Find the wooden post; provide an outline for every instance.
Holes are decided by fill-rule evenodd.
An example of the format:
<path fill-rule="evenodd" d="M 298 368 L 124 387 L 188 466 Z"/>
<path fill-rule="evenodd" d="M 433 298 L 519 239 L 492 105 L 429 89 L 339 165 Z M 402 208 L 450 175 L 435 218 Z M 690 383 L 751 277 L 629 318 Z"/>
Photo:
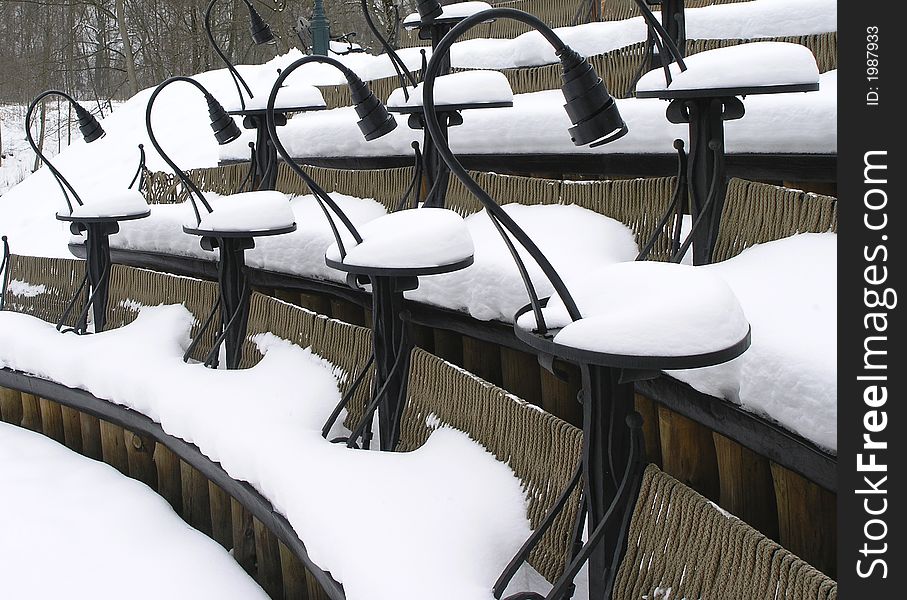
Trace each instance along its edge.
<path fill-rule="evenodd" d="M 39 399 L 31 394 L 24 393 L 21 393 L 22 411 L 22 415 L 21 426 L 30 430 L 38 432 L 42 432 L 41 413 Z"/>
<path fill-rule="evenodd" d="M 413 341 L 415 346 L 419 347 L 428 352 L 433 353 L 435 344 L 434 339 L 434 333 L 432 329 L 426 326 L 412 323 L 410 323 L 410 329 Z"/>
<path fill-rule="evenodd" d="M 542 386 L 539 372 L 541 368 L 535 355 L 501 346 L 500 354 L 503 388 L 524 400 L 538 406 L 542 406 Z"/>
<path fill-rule="evenodd" d="M 0 388 L 0 416 L 5 422 L 20 426 L 23 418 L 23 410 L 21 394 L 18 391 L 6 388 Z"/>
<path fill-rule="evenodd" d="M 308 570 L 306 573 L 308 596 L 309 600 L 330 600 L 327 594 L 312 574 Z"/>
<path fill-rule="evenodd" d="M 233 557 L 237 562 L 249 575 L 254 577 L 255 571 L 256 556 L 252 514 L 235 499 L 231 498 Z"/>
<path fill-rule="evenodd" d="M 212 537 L 226 549 L 228 550 L 233 547 L 233 536 L 232 519 L 231 498 L 223 489 L 213 482 L 209 480 L 208 487 L 212 528 Z"/>
<path fill-rule="evenodd" d="M 189 524 L 210 537 L 212 533 L 212 529 L 208 488 L 208 480 L 196 469 L 184 461 L 180 460 L 180 466 L 182 486 L 182 516 Z"/>
<path fill-rule="evenodd" d="M 462 340 L 463 348 L 463 367 L 467 370 L 487 381 L 496 385 L 501 386 L 503 382 L 502 373 L 501 358 L 499 347 L 495 344 L 467 336 L 463 336 Z"/>
<path fill-rule="evenodd" d="M 349 301 L 333 297 L 330 301 L 331 313 L 334 318 L 354 325 L 365 326 L 364 312 L 362 307 Z"/>
<path fill-rule="evenodd" d="M 582 386 L 578 369 L 571 369 L 569 365 L 565 365 L 569 374 L 568 381 L 563 381 L 544 368 L 539 368 L 542 394 L 542 407 L 548 412 L 577 427 L 582 427 L 582 408 L 577 399 L 577 395 Z"/>
<path fill-rule="evenodd" d="M 173 508 L 175 512 L 180 513 L 182 509 L 182 483 L 179 457 L 163 444 L 155 444 L 153 457 L 155 465 L 157 478 L 157 491 Z"/>
<path fill-rule="evenodd" d="M 433 329 L 434 347 L 434 354 L 439 357 L 449 362 L 458 366 L 463 366 L 463 353 L 462 336 L 451 331 L 440 329 Z"/>
<path fill-rule="evenodd" d="M 154 455 L 155 443 L 154 439 L 146 436 L 141 436 L 129 430 L 124 430 L 126 446 L 128 468 L 129 476 L 144 483 L 153 489 L 157 490 L 157 471 L 154 462 Z"/>
<path fill-rule="evenodd" d="M 64 433 L 65 445 L 74 451 L 80 453 L 83 451 L 83 446 L 81 428 L 81 414 L 78 410 L 65 406 L 61 406 L 62 412 Z"/>
<path fill-rule="evenodd" d="M 106 421 L 100 421 L 101 444 L 103 461 L 112 466 L 128 477 L 129 469 L 128 456 L 125 441 L 125 432 L 123 428 Z"/>
<path fill-rule="evenodd" d="M 835 495 L 782 466 L 772 463 L 771 467 L 778 510 L 779 542 L 789 550 L 832 578 L 836 578 L 837 525 L 837 508 Z"/>
<path fill-rule="evenodd" d="M 80 435 L 82 443 L 82 454 L 96 460 L 101 461 L 103 457 L 100 420 L 95 416 L 80 412 L 79 417 Z"/>
<path fill-rule="evenodd" d="M 43 398 L 38 398 L 41 416 L 42 431 L 44 435 L 62 444 L 65 442 L 65 436 L 62 409 L 60 405 L 50 400 Z"/>
<path fill-rule="evenodd" d="M 284 598 L 295 600 L 309 600 L 306 572 L 302 563 L 282 542 L 278 542 L 284 593 Z"/>
<path fill-rule="evenodd" d="M 257 575 L 256 580 L 271 598 L 283 598 L 283 589 L 280 554 L 277 537 L 257 519 L 253 518 L 253 525 L 257 563 Z"/>
<path fill-rule="evenodd" d="M 635 409 L 643 418 L 643 432 L 645 444 L 646 456 L 646 460 L 661 467 L 663 463 L 662 459 L 661 444 L 657 409 L 655 403 L 648 398 L 639 394 L 635 394 Z"/>
<path fill-rule="evenodd" d="M 713 432 L 713 436 L 719 468 L 720 484 L 720 506 L 737 516 L 768 537 L 777 540 L 778 534 L 777 508 L 771 470 L 770 461 L 730 439 Z"/>
<path fill-rule="evenodd" d="M 695 422 L 659 405 L 658 412 L 663 464 L 663 470 L 667 473 L 714 502 L 718 502 L 720 489 L 717 458 L 714 444 L 710 430 Z"/>

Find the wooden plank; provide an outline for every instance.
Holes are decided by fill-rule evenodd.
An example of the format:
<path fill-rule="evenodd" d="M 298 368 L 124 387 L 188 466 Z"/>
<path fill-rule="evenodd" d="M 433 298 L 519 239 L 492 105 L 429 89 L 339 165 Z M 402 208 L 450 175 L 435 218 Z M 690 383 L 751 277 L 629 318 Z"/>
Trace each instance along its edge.
<path fill-rule="evenodd" d="M 430 353 L 434 353 L 434 348 L 435 344 L 434 339 L 434 333 L 432 329 L 426 326 L 412 323 L 409 324 L 410 332 L 414 345 L 423 349 Z M 369 319 L 371 310 L 369 312 Z"/>
<path fill-rule="evenodd" d="M 500 346 L 500 357 L 503 388 L 523 399 L 537 406 L 542 406 L 542 386 L 540 372 L 541 368 L 535 355 Z"/>
<path fill-rule="evenodd" d="M 726 437 L 713 432 L 713 436 L 719 468 L 720 484 L 720 506 L 745 521 L 768 537 L 778 540 L 777 507 L 772 477 L 770 461 Z"/>
<path fill-rule="evenodd" d="M 269 295 L 282 301 L 299 306 L 300 306 L 300 295 L 298 291 L 286 289 L 274 288 Z"/>
<path fill-rule="evenodd" d="M 289 600 L 309 600 L 306 571 L 301 561 L 282 542 L 278 542 L 281 566 L 281 570 L 283 583 L 284 597 Z"/>
<path fill-rule="evenodd" d="M 81 426 L 81 414 L 78 410 L 65 406 L 61 406 L 62 410 L 64 434 L 64 442 L 67 447 L 78 453 L 82 453 L 83 449 Z"/>
<path fill-rule="evenodd" d="M 55 440 L 61 444 L 65 442 L 65 437 L 62 408 L 59 404 L 50 400 L 43 398 L 38 398 L 41 415 L 42 432 L 45 436 Z"/>
<path fill-rule="evenodd" d="M 231 498 L 232 533 L 233 547 L 233 558 L 249 575 L 254 577 L 255 573 L 256 553 L 252 514 L 239 502 Z"/>
<path fill-rule="evenodd" d="M 79 417 L 80 435 L 82 443 L 82 454 L 96 460 L 101 461 L 103 457 L 100 420 L 95 416 L 80 412 Z"/>
<path fill-rule="evenodd" d="M 23 427 L 40 433 L 42 431 L 40 403 L 38 398 L 31 394 L 24 393 L 21 393 L 22 411 L 23 411 L 21 425 Z"/>
<path fill-rule="evenodd" d="M 129 476 L 143 482 L 153 489 L 157 490 L 157 471 L 154 461 L 155 440 L 147 436 L 141 436 L 129 430 L 125 430 L 125 436 Z"/>
<path fill-rule="evenodd" d="M 308 595 L 309 600 L 330 600 L 330 598 L 312 574 L 308 571 L 306 571 L 306 576 Z"/>
<path fill-rule="evenodd" d="M 571 369 L 569 365 L 565 367 L 568 373 L 568 381 L 563 381 L 542 367 L 539 371 L 541 383 L 542 397 L 542 407 L 548 412 L 577 427 L 582 427 L 582 407 L 576 397 L 582 386 L 578 369 Z"/>
<path fill-rule="evenodd" d="M 648 398 L 640 394 L 635 394 L 635 409 L 643 418 L 643 431 L 646 454 L 646 460 L 661 467 L 663 463 L 662 458 L 661 445 L 657 407 L 655 402 Z"/>
<path fill-rule="evenodd" d="M 208 487 L 213 539 L 222 545 L 225 549 L 230 550 L 233 546 L 233 534 L 232 517 L 231 498 L 223 489 L 213 482 L 209 480 Z"/>
<path fill-rule="evenodd" d="M 21 394 L 16 390 L 0 387 L 0 417 L 4 421 L 19 426 L 21 425 L 23 416 L 23 410 Z"/>
<path fill-rule="evenodd" d="M 125 432 L 123 428 L 105 421 L 100 421 L 100 428 L 102 455 L 103 461 L 128 476 L 129 470 L 128 456 L 125 441 Z"/>
<path fill-rule="evenodd" d="M 831 577 L 836 578 L 837 522 L 837 507 L 835 495 L 790 470 L 776 464 L 772 463 L 771 468 L 778 511 L 779 542 L 785 547 Z"/>
<path fill-rule="evenodd" d="M 437 356 L 449 362 L 458 366 L 463 366 L 463 351 L 462 336 L 452 331 L 440 329 L 433 329 L 434 354 Z"/>
<path fill-rule="evenodd" d="M 253 527 L 255 543 L 255 549 L 257 560 L 256 580 L 271 598 L 283 598 L 283 588 L 280 553 L 276 536 L 257 519 L 253 518 Z"/>
<path fill-rule="evenodd" d="M 717 458 L 711 431 L 699 424 L 659 405 L 658 415 L 664 471 L 709 499 L 715 502 L 719 501 L 720 488 Z"/>
<path fill-rule="evenodd" d="M 163 444 L 157 443 L 154 448 L 153 455 L 157 478 L 157 491 L 173 508 L 178 513 L 182 512 L 182 485 L 180 460 L 178 456 Z"/>
<path fill-rule="evenodd" d="M 311 293 L 299 293 L 299 305 L 324 316 L 332 316 L 330 299 L 323 294 Z"/>
<path fill-rule="evenodd" d="M 338 298 L 330 298 L 331 315 L 335 318 L 354 325 L 363 326 L 366 324 L 363 308 L 356 304 L 346 300 Z"/>
<path fill-rule="evenodd" d="M 208 480 L 194 467 L 184 461 L 180 460 L 180 467 L 182 487 L 182 508 L 181 515 L 191 526 L 211 537 L 212 529 L 208 488 Z"/>
<path fill-rule="evenodd" d="M 463 348 L 463 367 L 484 380 L 499 386 L 503 384 L 502 377 L 501 355 L 498 346 L 492 343 L 467 336 L 463 336 L 462 340 Z"/>

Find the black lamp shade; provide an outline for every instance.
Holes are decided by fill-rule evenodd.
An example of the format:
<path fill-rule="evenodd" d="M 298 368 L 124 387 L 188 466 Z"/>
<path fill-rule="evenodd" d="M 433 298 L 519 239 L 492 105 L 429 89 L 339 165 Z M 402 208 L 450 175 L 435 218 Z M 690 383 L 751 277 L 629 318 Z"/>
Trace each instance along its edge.
<path fill-rule="evenodd" d="M 394 118 L 380 100 L 375 96 L 366 83 L 353 75 L 348 75 L 348 82 L 351 92 L 351 96 L 354 107 L 360 119 L 357 123 L 366 140 L 370 141 L 381 137 L 394 130 L 397 124 Z"/>
<path fill-rule="evenodd" d="M 263 19 L 254 7 L 249 6 L 250 18 L 250 31 L 254 43 L 260 45 L 270 43 L 274 41 L 275 37 L 269 25 Z"/>
<path fill-rule="evenodd" d="M 224 145 L 237 139 L 241 136 L 241 131 L 233 119 L 213 96 L 207 95 L 206 97 L 211 127 L 219 145 Z"/>
<path fill-rule="evenodd" d="M 569 129 L 573 143 L 579 146 L 590 144 L 596 146 L 616 140 L 626 134 L 628 130 L 618 111 L 616 103 L 592 65 L 581 55 L 569 48 L 564 48 L 559 54 L 563 69 L 562 80 L 562 91 L 566 100 L 565 109 L 574 126 Z"/>
<path fill-rule="evenodd" d="M 439 0 L 418 0 L 417 9 L 420 16 L 423 21 L 433 19 L 441 15 L 443 10 Z"/>
<path fill-rule="evenodd" d="M 98 121 L 90 112 L 80 105 L 75 102 L 74 107 L 77 117 L 80 131 L 86 143 L 90 143 L 104 136 L 105 132 Z"/>

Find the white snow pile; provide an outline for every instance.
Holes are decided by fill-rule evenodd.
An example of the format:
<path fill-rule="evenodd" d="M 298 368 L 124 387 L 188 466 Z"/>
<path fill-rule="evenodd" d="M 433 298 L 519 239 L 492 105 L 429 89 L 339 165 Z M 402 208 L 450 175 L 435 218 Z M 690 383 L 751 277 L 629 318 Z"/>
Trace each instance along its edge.
<path fill-rule="evenodd" d="M 125 596 L 147 600 L 207 598 L 237 599 L 268 598 L 264 592 L 217 543 L 185 524 L 165 501 L 142 483 L 124 476 L 108 465 L 84 457 L 39 434 L 0 421 L 0 512 L 6 516 L 0 541 L 0 560 L 5 575 L 0 580 L 0 598 L 115 598 Z"/>
<path fill-rule="evenodd" d="M 211 232 L 234 232 L 238 231 L 261 232 L 288 227 L 294 225 L 294 215 L 286 194 L 274 191 L 255 191 L 215 197 L 208 201 L 213 211 L 209 213 L 199 201 L 200 222 L 196 224 L 195 218 L 183 224 L 189 227 Z"/>
<path fill-rule="evenodd" d="M 275 110 L 321 109 L 325 107 L 326 103 L 320 90 L 312 85 L 295 83 L 291 85 L 284 85 L 279 89 L 275 102 Z M 246 111 L 261 110 L 266 109 L 272 87 L 277 76 L 276 72 L 272 77 L 263 80 L 257 91 L 253 89 L 253 97 L 249 98 L 244 91 L 243 96 Z M 222 103 L 226 110 L 231 112 L 243 109 L 238 96 L 235 92 L 234 94 L 226 98 Z"/>
<path fill-rule="evenodd" d="M 629 133 L 617 141 L 595 148 L 574 146 L 567 131 L 572 125 L 563 107 L 564 99 L 559 90 L 513 95 L 513 106 L 508 108 L 489 108 L 463 111 L 464 124 L 450 129 L 450 143 L 454 152 L 462 154 L 671 154 L 674 139 L 688 140 L 688 127 L 684 124 L 670 124 L 665 117 L 666 104 L 663 100 L 629 98 L 616 100 L 618 108 L 629 129 Z M 808 93 L 790 93 L 749 96 L 744 101 L 746 112 L 744 118 L 725 123 L 727 153 L 759 153 L 832 154 L 837 152 L 837 70 L 821 74 L 819 91 Z M 401 126 L 381 138 L 366 143 L 356 124 L 358 118 L 352 108 L 347 107 L 295 116 L 279 131 L 280 139 L 293 157 L 412 156 L 412 141 L 421 141 L 422 132 Z M 252 139 L 248 133 L 239 140 L 220 148 L 221 160 L 248 159 L 247 143 Z"/>
<path fill-rule="evenodd" d="M 406 454 L 351 450 L 323 439 L 319 430 L 340 397 L 337 369 L 311 352 L 267 333 L 253 338 L 265 356 L 255 368 L 234 371 L 214 370 L 181 361 L 194 317 L 181 305 L 142 308 L 137 320 L 125 327 L 89 336 L 60 335 L 52 325 L 23 314 L 0 312 L 0 366 L 32 373 L 142 412 L 161 424 L 165 432 L 196 444 L 209 458 L 220 463 L 233 478 L 251 483 L 285 515 L 304 541 L 313 560 L 342 583 L 349 600 L 464 599 L 491 600 L 491 584 L 530 532 L 521 484 L 508 467 L 462 433 L 445 427 L 435 430 L 422 448 Z M 179 544 L 167 545 L 174 558 L 196 569 L 199 560 L 175 552 Z M 363 510 L 363 496 L 351 490 L 367 490 L 367 510 Z M 381 540 L 381 552 L 375 552 L 373 544 L 361 541 Z"/>
<path fill-rule="evenodd" d="M 431 20 L 464 19 L 475 14 L 493 8 L 486 2 L 471 0 L 470 1 L 458 2 L 442 6 L 442 13 Z M 421 22 L 421 16 L 417 11 L 406 16 L 403 22 L 404 26 L 408 28 L 418 26 Z"/>
<path fill-rule="evenodd" d="M 474 264 L 460 271 L 446 274 L 421 277 L 419 289 L 407 293 L 408 298 L 429 304 L 466 312 L 476 319 L 511 322 L 517 310 L 529 302 L 527 293 L 515 263 L 499 233 L 484 211 L 466 217 L 465 222 L 475 247 Z M 621 222 L 575 205 L 534 205 L 506 204 L 502 207 L 533 240 L 565 279 L 580 278 L 600 265 L 633 260 L 638 252 L 632 231 Z M 528 254 L 520 247 L 520 253 L 540 298 L 550 295 L 554 289 Z"/>
<path fill-rule="evenodd" d="M 702 39 L 758 39 L 818 34 L 837 31 L 837 4 L 832 0 L 753 0 L 698 8 L 686 8 L 685 13 L 687 38 L 691 40 Z M 550 44 L 537 32 L 532 31 L 511 39 L 477 39 L 458 42 L 452 46 L 452 66 L 466 68 L 492 68 L 497 69 L 548 64 L 557 62 L 557 58 Z M 554 30 L 570 47 L 586 56 L 598 55 L 646 40 L 647 30 L 642 15 L 627 20 L 594 22 L 575 26 L 558 28 Z"/>
<path fill-rule="evenodd" d="M 568 283 L 568 288 L 583 318 L 572 322 L 562 299 L 555 294 L 542 312 L 549 328 L 564 328 L 554 336 L 554 342 L 570 347 L 611 354 L 643 356 L 687 356 L 724 350 L 741 341 L 747 334 L 749 325 L 737 298 L 720 276 L 692 266 L 659 262 L 626 262 L 602 267 L 586 272 L 582 278 Z M 523 329 L 536 329 L 535 318 L 531 312 L 521 316 L 518 323 Z"/>
<path fill-rule="evenodd" d="M 835 233 L 802 234 L 752 247 L 730 260 L 697 268 L 723 277 L 739 300 L 752 327 L 752 346 L 740 357 L 728 364 L 704 369 L 670 372 L 672 376 L 688 383 L 702 392 L 738 402 L 746 409 L 773 419 L 785 427 L 831 451 L 837 449 L 837 270 L 837 241 Z"/>
<path fill-rule="evenodd" d="M 339 246 L 335 243 L 328 248 L 326 258 L 332 261 L 360 267 L 403 268 L 416 269 L 454 264 L 472 256 L 474 249 L 472 240 L 462 217 L 454 211 L 437 208 L 422 208 L 398 211 L 371 221 L 358 229 L 363 241 L 358 244 L 345 244 L 346 256 L 341 260 Z"/>
<path fill-rule="evenodd" d="M 663 69 L 650 70 L 638 81 L 636 93 L 650 93 L 663 91 L 694 90 L 725 88 L 755 88 L 785 85 L 819 83 L 820 74 L 814 55 L 807 47 L 798 44 L 783 42 L 756 42 L 701 52 L 685 59 L 687 70 L 681 71 L 677 63 L 671 64 L 672 82 L 668 86 Z"/>
<path fill-rule="evenodd" d="M 434 101 L 437 106 L 500 103 L 509 103 L 513 101 L 513 92 L 506 76 L 500 71 L 477 70 L 453 73 L 435 78 Z M 387 105 L 390 109 L 402 107 L 422 107 L 424 98 L 424 87 L 421 83 L 407 90 L 409 97 L 407 98 L 402 87 L 395 89 L 388 98 Z"/>
<path fill-rule="evenodd" d="M 135 190 L 126 189 L 114 191 L 108 195 L 94 195 L 85 197 L 83 206 L 73 202 L 73 209 L 71 213 L 66 210 L 58 211 L 63 215 L 68 215 L 76 217 L 90 218 L 94 217 L 107 218 L 126 217 L 144 214 L 150 210 L 143 194 Z"/>

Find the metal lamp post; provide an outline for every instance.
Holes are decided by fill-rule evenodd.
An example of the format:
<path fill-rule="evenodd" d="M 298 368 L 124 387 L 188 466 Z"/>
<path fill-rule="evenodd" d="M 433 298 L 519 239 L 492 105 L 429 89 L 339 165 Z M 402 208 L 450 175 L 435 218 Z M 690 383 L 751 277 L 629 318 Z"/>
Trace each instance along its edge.
<path fill-rule="evenodd" d="M 312 38 L 312 51 L 314 55 L 328 56 L 330 45 L 330 24 L 324 11 L 323 0 L 315 0 L 310 29 Z"/>
<path fill-rule="evenodd" d="M 66 178 L 42 153 L 31 134 L 31 120 L 36 106 L 48 96 L 55 95 L 66 99 L 73 107 L 77 117 L 80 130 L 86 143 L 92 143 L 104 136 L 105 132 L 95 117 L 68 94 L 58 90 L 48 90 L 38 95 L 28 107 L 25 122 L 27 140 L 38 157 L 45 163 L 57 182 L 64 196 L 68 211 L 55 214 L 58 220 L 70 223 L 70 230 L 74 236 L 86 233 L 86 274 L 72 299 L 68 304 L 57 326 L 57 330 L 63 330 L 64 324 L 84 292 L 86 298 L 71 330 L 80 334 L 88 333 L 88 316 L 91 311 L 95 331 L 102 331 L 105 326 L 111 265 L 109 243 L 109 236 L 119 231 L 119 222 L 144 218 L 150 214 L 147 205 L 140 210 L 125 209 L 121 212 L 108 210 L 96 214 L 85 208 L 81 197 Z"/>
<path fill-rule="evenodd" d="M 436 141 L 438 153 L 456 177 L 479 199 L 509 248 L 522 277 L 531 303 L 517 313 L 514 326 L 517 337 L 537 352 L 541 363 L 556 357 L 578 365 L 582 371 L 583 451 L 578 471 L 562 495 L 494 584 L 494 596 L 499 599 L 521 565 L 554 521 L 576 489 L 582 482 L 582 502 L 567 568 L 546 597 L 529 591 L 513 595 L 507 600 L 563 600 L 573 595 L 575 577 L 584 564 L 589 563 L 589 591 L 591 600 L 609 599 L 626 542 L 626 534 L 643 469 L 644 451 L 641 416 L 634 410 L 634 381 L 652 377 L 661 370 L 693 368 L 721 363 L 740 355 L 749 345 L 749 334 L 727 347 L 703 354 L 687 356 L 637 356 L 596 352 L 554 342 L 558 330 L 546 326 L 543 310 L 546 301 L 540 300 L 513 240 L 525 249 L 549 280 L 574 323 L 583 318 L 567 286 L 547 258 L 505 211 L 475 182 L 454 155 L 443 136 L 434 100 L 434 84 L 452 44 L 465 32 L 489 18 L 511 18 L 535 28 L 554 48 L 563 68 L 562 89 L 567 102 L 565 108 L 574 126 L 568 131 L 576 145 L 600 145 L 617 139 L 627 132 L 613 99 L 589 62 L 568 47 L 550 28 L 533 16 L 514 9 L 500 8 L 475 14 L 453 27 L 436 49 L 426 69 L 424 81 L 424 109 L 426 125 Z M 536 329 L 526 331 L 515 323 L 527 312 L 535 317 Z M 583 544 L 584 525 L 589 536 Z"/>
<path fill-rule="evenodd" d="M 448 272 L 463 268 L 472 262 L 472 257 L 447 265 L 436 265 L 430 268 L 387 268 L 354 266 L 345 263 L 347 252 L 335 217 L 349 233 L 356 244 L 363 243 L 363 238 L 347 216 L 333 200 L 292 158 L 278 138 L 273 108 L 279 86 L 298 68 L 313 61 L 332 65 L 343 73 L 351 90 L 354 107 L 360 119 L 358 125 L 366 140 L 372 140 L 387 134 L 397 126 L 394 118 L 355 73 L 338 61 L 330 57 L 310 56 L 301 58 L 283 70 L 272 89 L 268 104 L 268 129 L 277 151 L 287 163 L 306 183 L 315 196 L 331 227 L 339 252 L 340 260 L 326 259 L 326 264 L 347 274 L 349 284 L 357 289 L 365 285 L 371 285 L 372 305 L 373 355 L 354 385 L 329 418 L 323 430 L 325 437 L 370 367 L 375 366 L 374 390 L 362 417 L 349 438 L 341 440 L 351 447 L 357 447 L 360 440 L 366 449 L 370 444 L 372 416 L 377 412 L 380 430 L 380 446 L 382 450 L 393 450 L 396 445 L 401 408 L 405 393 L 405 377 L 413 344 L 407 330 L 409 325 L 403 317 L 403 293 L 418 287 L 418 276 Z"/>
<path fill-rule="evenodd" d="M 213 209 L 197 186 L 162 149 L 154 133 L 151 120 L 153 106 L 160 93 L 168 86 L 177 82 L 189 83 L 203 93 L 207 103 L 211 128 L 218 143 L 223 145 L 236 139 L 242 134 L 233 119 L 216 99 L 199 83 L 192 78 L 177 76 L 162 82 L 152 93 L 146 109 L 146 128 L 152 145 L 188 189 L 197 226 L 183 226 L 184 232 L 201 237 L 201 247 L 209 252 L 219 248 L 218 273 L 219 299 L 183 358 L 188 358 L 211 323 L 216 311 L 220 309 L 219 333 L 205 361 L 206 366 L 217 367 L 220 346 L 224 344 L 226 355 L 226 368 L 238 369 L 241 359 L 242 344 L 245 338 L 248 319 L 251 288 L 246 271 L 244 257 L 245 251 L 254 248 L 254 238 L 290 233 L 296 229 L 295 223 L 266 229 L 242 230 L 221 230 L 203 227 L 199 202 L 208 215 Z"/>

